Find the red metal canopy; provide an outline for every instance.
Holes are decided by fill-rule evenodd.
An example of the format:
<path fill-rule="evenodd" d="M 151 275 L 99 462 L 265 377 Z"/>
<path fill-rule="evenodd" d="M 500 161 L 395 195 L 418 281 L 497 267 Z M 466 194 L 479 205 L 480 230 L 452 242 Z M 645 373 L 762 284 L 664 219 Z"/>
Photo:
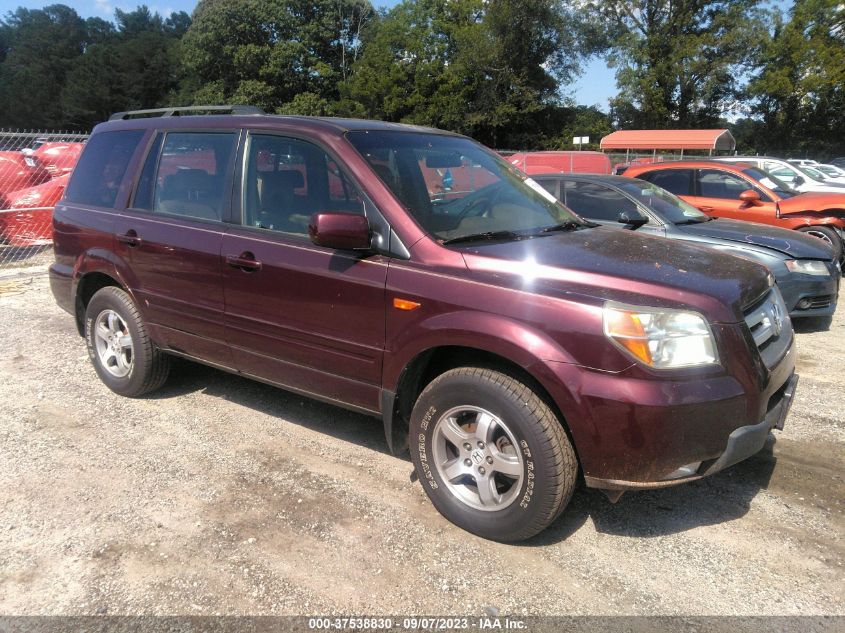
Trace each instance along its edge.
<path fill-rule="evenodd" d="M 706 129 L 704 130 L 626 130 L 614 132 L 602 138 L 600 146 L 603 150 L 611 149 L 632 150 L 652 150 L 661 149 L 684 150 L 720 150 L 731 151 L 735 149 L 736 141 L 727 129 Z"/>

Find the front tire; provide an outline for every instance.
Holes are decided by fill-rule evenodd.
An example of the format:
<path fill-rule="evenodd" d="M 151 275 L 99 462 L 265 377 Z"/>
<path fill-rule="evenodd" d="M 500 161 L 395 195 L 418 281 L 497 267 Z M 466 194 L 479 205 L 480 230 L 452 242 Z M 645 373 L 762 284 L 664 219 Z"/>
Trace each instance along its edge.
<path fill-rule="evenodd" d="M 832 247 L 833 251 L 833 262 L 839 262 L 842 260 L 843 250 L 843 242 L 838 233 L 832 228 L 824 226 L 808 226 L 797 229 L 797 230 L 822 240 Z"/>
<path fill-rule="evenodd" d="M 87 306 L 85 318 L 85 335 L 89 356 L 101 381 L 114 392 L 127 397 L 137 397 L 158 389 L 167 379 L 170 366 L 170 357 L 157 348 L 150 338 L 139 313 L 130 296 L 120 288 L 110 286 L 101 289 L 94 294 Z"/>
<path fill-rule="evenodd" d="M 485 538 L 503 542 L 524 540 L 542 531 L 558 517 L 569 501 L 575 488 L 578 468 L 574 450 L 559 420 L 542 399 L 526 385 L 505 374 L 489 369 L 465 367 L 448 371 L 434 379 L 421 393 L 411 415 L 410 428 L 411 455 L 424 490 L 438 511 L 457 526 Z"/>

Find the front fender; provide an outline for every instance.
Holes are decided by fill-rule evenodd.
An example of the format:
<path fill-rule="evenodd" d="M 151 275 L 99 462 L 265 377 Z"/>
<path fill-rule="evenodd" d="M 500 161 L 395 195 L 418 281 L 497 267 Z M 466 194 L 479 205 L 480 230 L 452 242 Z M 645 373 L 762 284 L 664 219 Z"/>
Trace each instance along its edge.
<path fill-rule="evenodd" d="M 553 362 L 575 364 L 573 359 L 559 344 L 546 334 L 526 324 L 501 315 L 463 310 L 436 315 L 417 324 L 412 328 L 403 328 L 397 337 L 388 342 L 383 373 L 383 386 L 395 392 L 402 372 L 419 354 L 436 348 L 453 346 L 475 349 L 497 355 L 527 370 L 537 363 Z"/>

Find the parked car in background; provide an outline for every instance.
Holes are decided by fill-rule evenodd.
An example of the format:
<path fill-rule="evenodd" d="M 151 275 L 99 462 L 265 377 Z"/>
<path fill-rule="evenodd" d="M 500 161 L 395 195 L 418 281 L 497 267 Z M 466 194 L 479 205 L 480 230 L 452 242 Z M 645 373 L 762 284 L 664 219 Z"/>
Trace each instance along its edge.
<path fill-rule="evenodd" d="M 616 498 L 625 490 L 670 486 L 716 473 L 761 450 L 772 428 L 782 428 L 796 388 L 794 335 L 780 291 L 766 267 L 705 248 L 588 224 L 494 152 L 465 137 L 426 128 L 373 121 L 241 114 L 194 116 L 192 108 L 162 110 L 160 117 L 122 112 L 94 129 L 54 215 L 55 255 L 49 278 L 57 303 L 74 316 L 98 376 L 107 387 L 124 396 L 139 396 L 163 385 L 175 354 L 381 418 L 391 451 L 410 450 L 417 476 L 435 507 L 452 522 L 476 534 L 502 541 L 524 540 L 547 527 L 566 507 L 579 480 Z M 472 189 L 450 197 L 429 190 L 421 165 L 431 170 L 468 169 L 485 172 Z"/>
<path fill-rule="evenodd" d="M 763 156 L 728 156 L 726 157 L 714 157 L 712 160 L 734 164 L 744 164 L 753 166 L 764 172 L 773 176 L 793 190 L 800 193 L 821 192 L 845 194 L 845 188 L 838 184 L 814 177 L 808 174 L 799 166 L 782 159 Z"/>
<path fill-rule="evenodd" d="M 845 157 L 838 157 L 831 160 L 830 159 L 830 164 L 831 164 L 841 169 L 845 169 Z"/>
<path fill-rule="evenodd" d="M 2 204 L 2 199 L 7 197 L 12 192 L 40 184 L 49 180 L 52 175 L 43 167 L 36 164 L 28 164 L 24 155 L 17 151 L 1 151 L 0 156 L 0 204 Z"/>
<path fill-rule="evenodd" d="M 824 174 L 829 178 L 835 179 L 841 182 L 845 182 L 845 170 L 839 168 L 831 164 L 819 164 L 814 167 L 816 169 Z"/>
<path fill-rule="evenodd" d="M 772 175 L 754 166 L 743 163 L 736 164 L 713 161 L 680 161 L 676 162 L 630 168 L 625 175 L 642 179 L 668 190 L 707 214 L 713 216 L 766 224 L 803 232 L 823 240 L 830 246 L 837 261 L 841 260 L 843 252 L 843 231 L 845 227 L 845 195 L 824 193 L 797 193 Z"/>
<path fill-rule="evenodd" d="M 85 143 L 77 142 L 45 142 L 28 154 L 40 165 L 50 173 L 51 177 L 56 178 L 70 173 L 78 160 Z"/>
<path fill-rule="evenodd" d="M 52 242 L 52 214 L 53 208 L 63 195 L 69 176 L 65 175 L 35 186 L 22 189 L 6 194 L 5 200 L 0 206 L 0 241 L 13 246 L 30 246 L 47 245 Z"/>
<path fill-rule="evenodd" d="M 845 192 L 845 179 L 843 179 L 838 176 L 831 176 L 819 169 L 820 165 L 807 166 L 809 165 L 799 165 L 798 168 L 804 174 L 814 181 L 829 185 L 834 185 L 841 188 L 841 191 Z"/>
<path fill-rule="evenodd" d="M 605 176 L 548 174 L 533 176 L 536 181 L 581 217 L 611 227 L 631 230 L 710 247 L 727 254 L 748 258 L 767 266 L 775 276 L 791 318 L 829 316 L 835 312 L 841 277 L 838 264 L 833 258 L 831 249 L 819 240 L 781 228 L 708 216 L 666 190 L 639 179 L 616 176 Z"/>
<path fill-rule="evenodd" d="M 588 173 L 611 174 L 611 163 L 609 157 L 602 152 L 588 151 L 539 151 L 537 152 L 520 152 L 506 156 L 506 160 L 526 174 L 531 174 L 555 172 L 566 173 Z"/>

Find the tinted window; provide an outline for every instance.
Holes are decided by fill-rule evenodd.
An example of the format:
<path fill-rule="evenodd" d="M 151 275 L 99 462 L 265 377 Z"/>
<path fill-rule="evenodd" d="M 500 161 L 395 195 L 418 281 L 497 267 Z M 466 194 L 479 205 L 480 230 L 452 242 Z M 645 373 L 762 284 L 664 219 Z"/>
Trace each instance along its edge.
<path fill-rule="evenodd" d="M 724 199 L 738 200 L 741 193 L 752 188 L 751 184 L 743 179 L 728 172 L 717 170 L 699 170 L 698 175 L 698 195 L 704 197 Z"/>
<path fill-rule="evenodd" d="M 221 220 L 225 198 L 224 191 L 236 137 L 234 133 L 180 133 L 166 133 L 162 146 L 155 178 L 152 210 L 156 212 L 212 220 Z"/>
<path fill-rule="evenodd" d="M 74 203 L 108 207 L 113 207 L 120 184 L 125 174 L 128 164 L 144 133 L 143 129 L 98 133 L 88 141 L 67 188 L 65 196 L 67 201 Z"/>
<path fill-rule="evenodd" d="M 557 198 L 559 198 L 559 187 L 559 180 L 541 180 L 535 179 L 544 189 Z"/>
<path fill-rule="evenodd" d="M 317 146 L 300 140 L 268 135 L 251 135 L 247 147 L 243 189 L 244 223 L 250 226 L 306 236 L 311 215 L 319 210 L 364 215 L 363 201 L 357 189 L 332 158 Z"/>
<path fill-rule="evenodd" d="M 157 134 L 155 139 L 148 153 L 136 190 L 131 206 L 138 209 L 152 210 L 153 206 L 153 198 L 156 181 L 156 171 L 162 142 L 163 138 L 163 134 Z"/>
<path fill-rule="evenodd" d="M 649 172 L 640 176 L 642 178 L 677 195 L 690 195 L 692 179 L 692 170 L 682 169 L 668 169 Z"/>
<path fill-rule="evenodd" d="M 394 194 L 424 230 L 444 241 L 488 234 L 504 234 L 503 239 L 514 239 L 523 235 L 549 235 L 541 229 L 569 222 L 580 225 L 581 221 L 537 183 L 519 172 L 505 161 L 469 139 L 447 135 L 378 131 L 351 131 L 347 137 L 369 164 L 375 173 Z"/>
<path fill-rule="evenodd" d="M 620 213 L 625 212 L 632 216 L 638 214 L 637 205 L 627 197 L 615 190 L 599 184 L 584 182 L 562 181 L 561 201 L 583 218 L 614 222 L 618 220 Z"/>
<path fill-rule="evenodd" d="M 666 190 L 649 183 L 641 183 L 634 181 L 628 181 L 617 185 L 621 189 L 660 216 L 663 220 L 678 224 L 696 223 L 709 221 L 709 217 L 691 205 L 685 202 Z"/>

